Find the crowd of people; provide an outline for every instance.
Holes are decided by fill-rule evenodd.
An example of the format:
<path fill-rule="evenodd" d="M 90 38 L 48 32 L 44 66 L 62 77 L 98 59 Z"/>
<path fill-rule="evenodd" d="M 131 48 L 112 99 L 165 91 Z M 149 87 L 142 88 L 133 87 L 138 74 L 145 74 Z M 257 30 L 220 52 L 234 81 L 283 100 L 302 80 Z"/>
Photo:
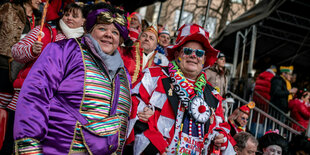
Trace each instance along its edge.
<path fill-rule="evenodd" d="M 272 116 L 281 121 L 286 123 L 294 129 L 301 132 L 305 132 L 308 127 L 308 125 L 310 118 L 310 102 L 309 104 L 310 92 L 305 88 L 297 88 L 292 85 L 295 79 L 293 79 L 293 66 L 280 66 L 279 69 L 275 66 L 272 66 L 265 71 L 259 74 L 256 80 L 253 95 L 253 99 L 259 108 L 268 113 Z M 294 119 L 299 125 L 293 122 L 289 122 L 287 116 L 289 116 Z M 264 122 L 265 118 L 263 117 L 259 122 L 255 122 L 262 126 Z M 278 70 L 280 73 L 276 74 Z M 271 103 L 274 106 L 270 106 Z"/>
<path fill-rule="evenodd" d="M 96 155 L 103 154 L 210 154 L 215 155 L 286 154 L 294 152 L 306 152 L 309 145 L 308 139 L 296 138 L 291 144 L 276 131 L 269 131 L 256 140 L 247 126 L 251 111 L 255 106 L 254 102 L 236 108 L 232 114 L 228 116 L 228 112 L 234 101 L 229 95 L 229 70 L 225 67 L 226 55 L 213 48 L 209 41 L 209 33 L 202 27 L 196 24 L 185 24 L 178 29 L 176 40 L 172 43 L 171 34 L 166 26 L 158 24 L 150 24 L 137 12 L 128 13 L 120 7 L 104 2 L 86 5 L 69 0 L 50 0 L 46 8 L 40 13 L 41 0 L 15 0 L 0 5 L 0 69 L 1 75 L 0 86 L 0 154 L 68 154 L 83 155 L 92 154 Z M 276 75 L 276 66 L 272 67 L 258 77 L 255 88 L 256 91 L 286 113 L 291 110 L 291 116 L 306 128 L 310 119 L 309 93 L 306 89 L 298 90 L 290 85 L 293 67 L 280 66 L 280 75 Z M 256 106 L 276 117 L 266 101 L 254 95 Z M 294 130 L 302 131 L 301 126 L 293 125 Z M 285 121 L 286 117 L 278 117 L 280 121 Z M 302 143 L 296 148 L 296 142 Z"/>

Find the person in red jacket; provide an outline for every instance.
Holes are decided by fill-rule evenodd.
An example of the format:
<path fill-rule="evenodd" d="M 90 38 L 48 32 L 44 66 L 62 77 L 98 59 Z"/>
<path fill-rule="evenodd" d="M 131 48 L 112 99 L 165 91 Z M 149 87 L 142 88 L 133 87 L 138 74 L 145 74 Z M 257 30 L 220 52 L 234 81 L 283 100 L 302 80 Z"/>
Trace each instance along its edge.
<path fill-rule="evenodd" d="M 253 99 L 257 105 L 257 107 L 265 111 L 268 111 L 268 107 L 267 105 L 268 103 L 266 102 L 256 94 L 257 93 L 259 94 L 263 97 L 269 101 L 270 100 L 270 96 L 271 80 L 275 75 L 277 71 L 276 66 L 273 65 L 265 71 L 259 74 L 259 75 L 256 80 L 255 85 L 254 91 L 257 92 L 255 93 L 253 95 Z"/>
<path fill-rule="evenodd" d="M 288 103 L 289 108 L 291 111 L 290 116 L 305 128 L 307 129 L 310 117 L 310 107 L 309 103 L 310 93 L 305 89 L 303 90 L 299 90 L 296 95 L 296 98 L 292 100 Z M 292 127 L 298 131 L 305 131 L 301 127 L 295 124 L 293 124 Z"/>
<path fill-rule="evenodd" d="M 253 96 L 253 100 L 258 108 L 268 113 L 269 109 L 269 105 L 264 99 L 268 100 L 269 102 L 270 98 L 271 80 L 276 74 L 277 73 L 277 69 L 276 66 L 272 65 L 270 65 L 272 66 L 265 71 L 259 74 L 259 75 L 256 79 Z M 257 115 L 258 115 L 255 111 L 253 114 L 253 118 L 252 122 L 251 131 L 256 130 Z M 259 126 L 259 130 L 258 132 L 259 134 L 263 134 L 263 131 L 261 131 L 263 128 L 263 124 L 265 120 L 265 118 L 264 116 L 260 116 Z M 263 98 L 259 97 L 262 96 Z"/>

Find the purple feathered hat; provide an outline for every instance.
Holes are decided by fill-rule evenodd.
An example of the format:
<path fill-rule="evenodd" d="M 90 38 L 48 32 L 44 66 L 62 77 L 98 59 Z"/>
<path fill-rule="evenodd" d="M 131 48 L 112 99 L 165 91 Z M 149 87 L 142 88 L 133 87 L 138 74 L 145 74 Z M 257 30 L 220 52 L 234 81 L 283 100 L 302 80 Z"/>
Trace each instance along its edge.
<path fill-rule="evenodd" d="M 122 14 L 118 12 L 114 11 L 112 12 L 110 9 L 106 8 L 101 8 L 91 11 L 88 15 L 86 21 L 86 27 L 87 32 L 90 32 L 93 28 L 95 24 L 108 24 L 113 23 L 115 26 L 119 31 L 124 40 L 127 40 L 128 36 L 128 32 L 129 34 L 127 27 L 128 23 L 127 22 L 127 18 Z"/>

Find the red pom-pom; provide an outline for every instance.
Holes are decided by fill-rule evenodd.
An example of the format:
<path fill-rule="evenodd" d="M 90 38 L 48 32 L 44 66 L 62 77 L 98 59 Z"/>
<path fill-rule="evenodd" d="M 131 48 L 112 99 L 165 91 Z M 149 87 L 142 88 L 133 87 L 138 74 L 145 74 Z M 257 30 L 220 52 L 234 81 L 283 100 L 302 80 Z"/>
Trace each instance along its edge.
<path fill-rule="evenodd" d="M 204 105 L 200 105 L 198 109 L 198 110 L 200 113 L 204 113 L 206 111 L 206 107 Z"/>

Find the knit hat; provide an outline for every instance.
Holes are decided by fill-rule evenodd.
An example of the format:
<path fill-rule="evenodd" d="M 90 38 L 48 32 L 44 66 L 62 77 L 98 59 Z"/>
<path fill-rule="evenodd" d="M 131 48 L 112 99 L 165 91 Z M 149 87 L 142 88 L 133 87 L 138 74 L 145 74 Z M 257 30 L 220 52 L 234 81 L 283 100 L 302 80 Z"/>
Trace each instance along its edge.
<path fill-rule="evenodd" d="M 255 107 L 255 103 L 253 102 L 254 101 L 250 102 L 246 105 L 241 106 L 239 109 L 241 111 L 249 115 L 250 115 L 250 109 L 253 109 Z"/>
<path fill-rule="evenodd" d="M 203 46 L 206 51 L 205 56 L 206 54 L 206 59 L 204 65 L 204 67 L 208 67 L 212 66 L 217 59 L 217 58 L 219 51 L 215 49 L 210 45 L 209 40 L 209 33 L 202 27 L 196 24 L 186 24 L 184 25 L 178 29 L 178 35 L 176 40 L 176 44 L 167 47 L 168 55 L 167 57 L 170 61 L 175 59 L 174 52 L 175 52 L 184 44 L 189 41 L 195 41 L 199 42 Z"/>
<path fill-rule="evenodd" d="M 104 7 L 91 11 L 87 16 L 86 23 L 86 27 L 85 27 L 87 32 L 90 32 L 94 26 L 94 25 L 99 24 L 108 24 L 113 23 L 115 26 L 119 31 L 124 40 L 127 40 L 128 36 L 127 21 L 127 19 L 123 11 L 112 7 L 111 5 L 102 3 L 100 3 L 96 5 L 101 5 Z"/>
<path fill-rule="evenodd" d="M 166 27 L 162 27 L 159 31 L 159 35 L 162 34 L 166 34 L 170 36 L 170 33 Z"/>
<path fill-rule="evenodd" d="M 275 65 L 271 65 L 269 69 L 271 69 L 275 74 L 277 71 L 277 67 Z"/>
<path fill-rule="evenodd" d="M 280 66 L 280 72 L 283 73 L 288 73 L 292 74 L 293 72 L 294 67 L 292 66 Z"/>
<path fill-rule="evenodd" d="M 225 53 L 220 52 L 218 56 L 218 58 L 225 57 L 227 57 L 223 54 Z"/>

